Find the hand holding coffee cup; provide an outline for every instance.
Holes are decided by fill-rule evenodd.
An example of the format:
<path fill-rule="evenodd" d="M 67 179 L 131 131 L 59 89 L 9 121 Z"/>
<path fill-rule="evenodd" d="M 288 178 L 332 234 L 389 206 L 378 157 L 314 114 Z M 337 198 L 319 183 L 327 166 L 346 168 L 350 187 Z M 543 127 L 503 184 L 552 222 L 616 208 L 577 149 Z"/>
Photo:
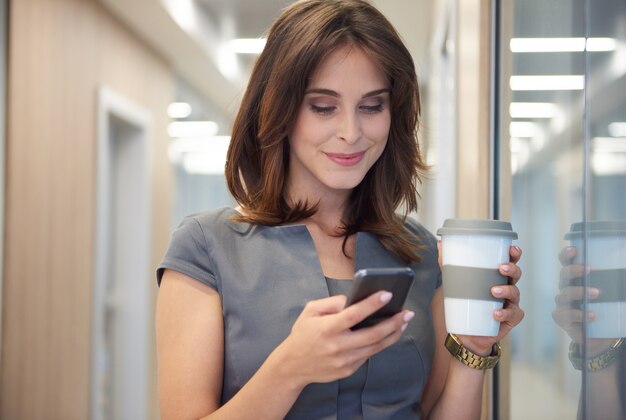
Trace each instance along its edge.
<path fill-rule="evenodd" d="M 445 320 L 448 332 L 461 335 L 494 337 L 501 336 L 500 323 L 507 322 L 508 329 L 520 322 L 523 317 L 523 312 L 517 305 L 519 301 L 519 292 L 516 287 L 509 284 L 507 275 L 519 279 L 519 269 L 515 267 L 515 273 L 504 275 L 499 271 L 500 267 L 511 260 L 510 253 L 512 241 L 518 237 L 508 222 L 489 220 L 447 219 L 437 233 L 441 238 L 441 258 L 443 281 Z M 493 290 L 501 290 L 500 297 L 494 295 Z M 502 267 L 512 269 L 508 264 Z M 509 304 L 505 305 L 505 297 Z"/>

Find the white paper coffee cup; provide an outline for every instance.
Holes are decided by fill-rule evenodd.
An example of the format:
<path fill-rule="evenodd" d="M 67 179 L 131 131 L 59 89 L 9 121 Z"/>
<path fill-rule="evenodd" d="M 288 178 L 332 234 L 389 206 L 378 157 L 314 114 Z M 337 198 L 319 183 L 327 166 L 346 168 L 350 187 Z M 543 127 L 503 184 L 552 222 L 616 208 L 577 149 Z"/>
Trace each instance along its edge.
<path fill-rule="evenodd" d="M 589 300 L 588 309 L 596 313 L 596 317 L 588 323 L 588 338 L 615 338 L 626 337 L 626 221 L 590 221 L 585 224 L 581 223 L 573 223 L 565 237 L 577 251 L 574 264 L 584 264 L 585 253 L 584 238 L 587 237 L 587 260 L 586 264 L 590 267 L 590 271 L 586 279 L 581 278 L 573 280 L 573 284 L 585 285 L 599 289 L 601 294 L 597 298 Z"/>
<path fill-rule="evenodd" d="M 497 336 L 500 323 L 493 318 L 493 311 L 503 307 L 503 299 L 497 299 L 492 296 L 491 289 L 494 285 L 507 283 L 507 278 L 499 274 L 499 265 L 510 261 L 509 250 L 513 240 L 517 238 L 517 233 L 513 232 L 510 223 L 504 221 L 469 219 L 447 219 L 437 233 L 442 238 L 442 266 L 445 320 L 448 333 L 481 336 Z"/>

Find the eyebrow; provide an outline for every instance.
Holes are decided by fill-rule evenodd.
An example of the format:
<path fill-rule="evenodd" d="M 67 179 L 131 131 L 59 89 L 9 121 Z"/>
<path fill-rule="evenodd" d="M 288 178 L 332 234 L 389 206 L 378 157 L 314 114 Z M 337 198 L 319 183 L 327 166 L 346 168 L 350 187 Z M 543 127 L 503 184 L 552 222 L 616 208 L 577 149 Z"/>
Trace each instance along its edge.
<path fill-rule="evenodd" d="M 313 88 L 305 91 L 305 95 L 315 93 L 327 95 L 335 97 L 339 97 L 341 95 L 337 92 L 329 89 L 319 88 Z M 379 89 L 363 94 L 362 98 L 374 97 L 383 93 L 390 93 L 390 88 L 383 88 Z"/>

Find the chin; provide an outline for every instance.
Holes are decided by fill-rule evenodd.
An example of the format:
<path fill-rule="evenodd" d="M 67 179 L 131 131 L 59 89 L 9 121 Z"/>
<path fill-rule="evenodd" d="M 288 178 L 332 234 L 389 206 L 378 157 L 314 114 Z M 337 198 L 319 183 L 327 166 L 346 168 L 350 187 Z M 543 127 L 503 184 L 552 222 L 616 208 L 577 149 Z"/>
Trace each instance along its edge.
<path fill-rule="evenodd" d="M 364 176 L 360 176 L 358 177 L 353 177 L 349 178 L 343 177 L 343 179 L 335 179 L 325 182 L 328 188 L 335 190 L 352 190 L 360 184 L 364 178 Z"/>

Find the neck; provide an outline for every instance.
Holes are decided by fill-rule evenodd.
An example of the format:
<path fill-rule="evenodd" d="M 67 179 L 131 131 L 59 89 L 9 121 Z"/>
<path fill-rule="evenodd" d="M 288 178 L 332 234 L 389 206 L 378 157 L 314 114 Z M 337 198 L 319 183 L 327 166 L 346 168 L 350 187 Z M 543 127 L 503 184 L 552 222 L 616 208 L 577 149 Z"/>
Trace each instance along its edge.
<path fill-rule="evenodd" d="M 311 217 L 303 221 L 307 224 L 314 224 L 323 232 L 329 236 L 336 236 L 341 233 L 341 228 L 348 200 L 348 195 L 343 196 L 336 194 L 329 195 L 298 196 L 291 199 L 295 201 L 300 200 L 306 200 L 312 204 L 317 203 L 317 211 Z"/>

